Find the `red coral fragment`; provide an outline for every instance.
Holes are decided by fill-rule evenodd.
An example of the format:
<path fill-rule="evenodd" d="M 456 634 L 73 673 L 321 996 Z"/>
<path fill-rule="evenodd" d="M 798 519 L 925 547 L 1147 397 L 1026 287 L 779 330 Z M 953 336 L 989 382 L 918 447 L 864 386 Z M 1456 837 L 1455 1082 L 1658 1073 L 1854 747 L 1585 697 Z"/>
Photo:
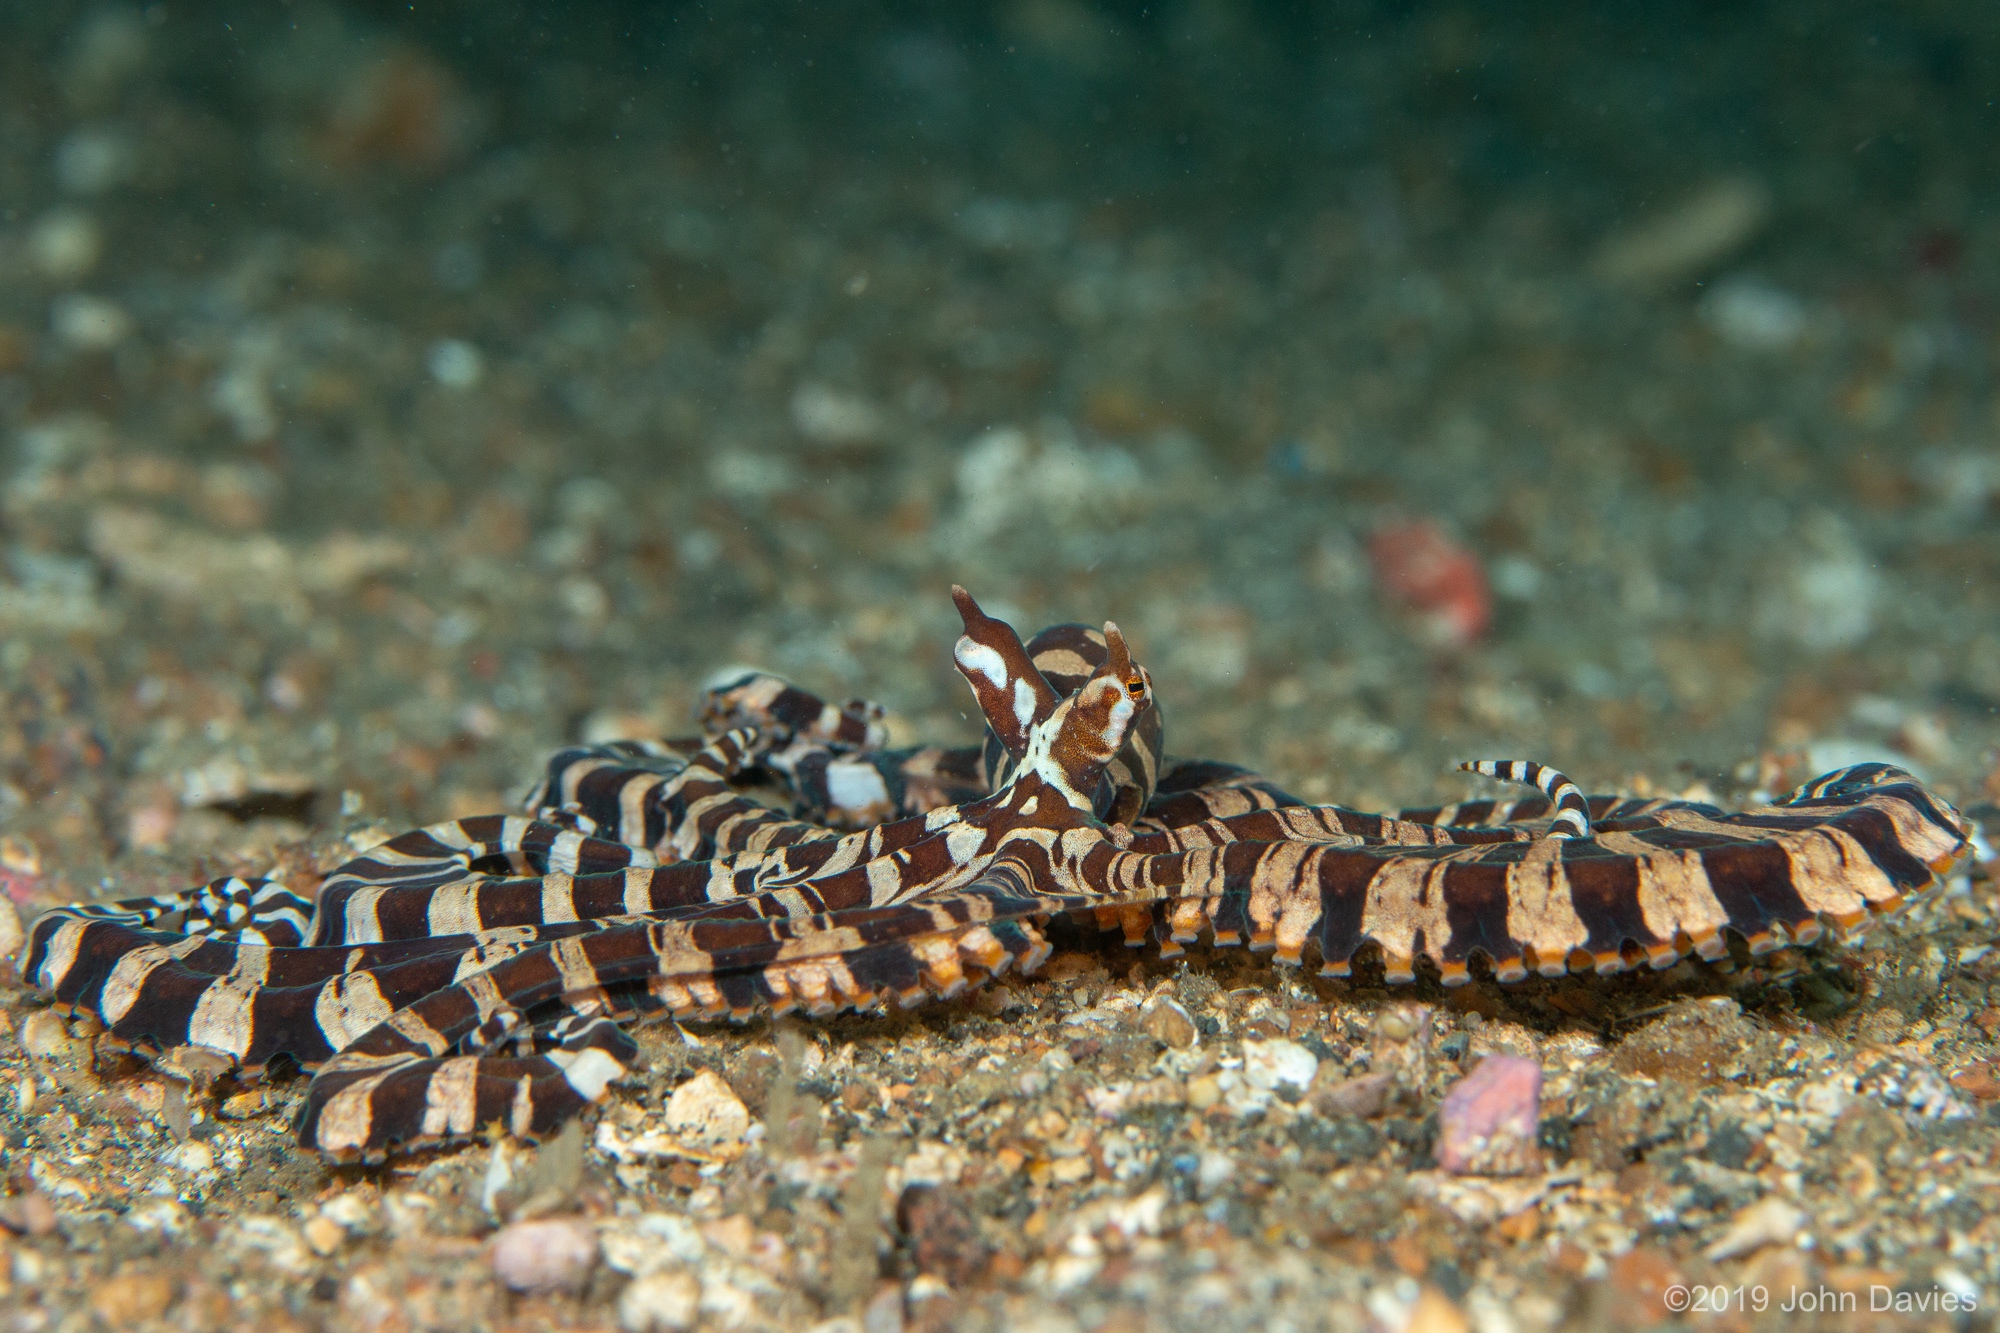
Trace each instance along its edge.
<path fill-rule="evenodd" d="M 1478 556 L 1453 541 L 1435 522 L 1426 519 L 1392 521 L 1376 529 L 1368 539 L 1368 549 L 1378 586 L 1387 598 L 1418 613 L 1431 636 L 1444 647 L 1463 647 L 1486 633 L 1492 614 L 1491 594 Z"/>

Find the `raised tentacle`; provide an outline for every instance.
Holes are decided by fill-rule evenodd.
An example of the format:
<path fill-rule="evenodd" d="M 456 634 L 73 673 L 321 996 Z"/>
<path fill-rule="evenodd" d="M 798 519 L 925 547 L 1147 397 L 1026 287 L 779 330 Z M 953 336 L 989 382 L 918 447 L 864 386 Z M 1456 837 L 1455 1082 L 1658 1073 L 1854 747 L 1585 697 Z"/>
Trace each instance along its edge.
<path fill-rule="evenodd" d="M 1554 813 L 1547 836 L 1558 838 L 1589 837 L 1591 830 L 1590 803 L 1576 784 L 1559 771 L 1532 761 L 1510 760 L 1463 761 L 1457 766 L 1460 771 L 1474 772 L 1508 782 L 1538 787 L 1551 802 Z"/>

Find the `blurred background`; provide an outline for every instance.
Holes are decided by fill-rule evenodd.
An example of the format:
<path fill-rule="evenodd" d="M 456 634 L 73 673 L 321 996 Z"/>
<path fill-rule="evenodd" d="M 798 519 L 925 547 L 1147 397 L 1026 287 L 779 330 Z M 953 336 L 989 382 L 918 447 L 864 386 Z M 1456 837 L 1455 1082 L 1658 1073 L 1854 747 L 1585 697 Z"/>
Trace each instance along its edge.
<path fill-rule="evenodd" d="M 1379 808 L 1463 794 L 1449 761 L 1476 755 L 1539 757 L 1597 788 L 1754 795 L 1859 757 L 1895 757 L 1973 806 L 2000 798 L 2000 403 L 1995 402 L 2000 9 L 1967 3 L 1333 4 L 1007 0 L 974 5 L 258 3 L 0 5 L 0 874 L 22 902 L 175 884 L 365 823 L 411 823 L 509 806 L 549 748 L 574 738 L 684 731 L 698 681 L 734 661 L 890 704 L 907 739 L 972 739 L 966 692 L 949 669 L 954 579 L 1021 626 L 1115 616 L 1158 678 L 1173 750 L 1254 764 L 1310 798 Z"/>

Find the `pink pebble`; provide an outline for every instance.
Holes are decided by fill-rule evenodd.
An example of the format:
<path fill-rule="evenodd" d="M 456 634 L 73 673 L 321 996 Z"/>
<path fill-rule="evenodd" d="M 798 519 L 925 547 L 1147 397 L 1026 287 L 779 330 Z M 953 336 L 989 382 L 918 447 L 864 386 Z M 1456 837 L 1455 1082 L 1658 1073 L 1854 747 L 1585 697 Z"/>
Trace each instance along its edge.
<path fill-rule="evenodd" d="M 1438 524 L 1426 519 L 1393 521 L 1375 529 L 1366 543 L 1379 589 L 1391 600 L 1419 612 L 1441 646 L 1462 647 L 1483 635 L 1491 623 L 1492 606 L 1486 578 L 1477 556 L 1451 539 Z"/>
<path fill-rule="evenodd" d="M 1520 1056 L 1490 1055 L 1445 1094 L 1440 1110 L 1436 1157 L 1441 1167 L 1454 1174 L 1515 1175 L 1532 1173 L 1542 1167 L 1538 1142 L 1539 1100 L 1542 1072 L 1538 1062 Z"/>
<path fill-rule="evenodd" d="M 577 1219 L 546 1219 L 513 1223 L 497 1233 L 492 1242 L 491 1260 L 496 1276 L 508 1287 L 520 1292 L 580 1289 L 596 1259 L 598 1247 L 592 1228 Z"/>

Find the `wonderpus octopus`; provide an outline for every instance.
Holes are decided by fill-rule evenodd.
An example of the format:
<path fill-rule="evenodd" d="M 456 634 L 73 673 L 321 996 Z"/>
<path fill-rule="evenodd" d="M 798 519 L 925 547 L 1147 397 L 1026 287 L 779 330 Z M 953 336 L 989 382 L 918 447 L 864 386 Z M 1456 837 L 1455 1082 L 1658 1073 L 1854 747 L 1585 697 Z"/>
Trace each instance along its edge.
<path fill-rule="evenodd" d="M 717 1019 L 914 1005 L 1044 961 L 1048 918 L 1079 911 L 1170 958 L 1202 936 L 1344 977 L 1365 947 L 1391 982 L 1410 982 L 1421 965 L 1456 986 L 1483 967 L 1497 981 L 1724 956 L 1729 931 L 1757 952 L 1853 929 L 1936 881 L 1967 851 L 1969 830 L 1955 810 L 1899 768 L 1867 763 L 1822 776 L 1768 807 L 1733 813 L 1691 801 L 1585 797 L 1556 770 L 1512 760 L 1465 766 L 1540 789 L 1540 796 L 1380 815 L 1307 804 L 1238 766 L 1165 758 L 1152 681 L 1115 627 L 1054 626 L 1027 643 L 954 587 L 965 630 L 953 653 L 989 728 L 983 748 L 888 750 L 882 710 L 858 701 L 835 707 L 766 673 L 741 674 L 707 691 L 701 739 L 585 746 L 556 754 L 523 815 L 472 817 L 401 834 L 331 871 L 311 902 L 274 879 L 228 878 L 182 894 L 53 909 L 32 926 L 23 973 L 67 1011 L 93 1015 L 111 1041 L 158 1060 L 190 1047 L 250 1075 L 282 1056 L 313 1071 L 297 1127 L 301 1140 L 334 1160 L 367 1159 L 500 1126 L 525 1137 L 550 1133 L 625 1073 L 638 1048 L 619 1023 L 637 1018 Z"/>

